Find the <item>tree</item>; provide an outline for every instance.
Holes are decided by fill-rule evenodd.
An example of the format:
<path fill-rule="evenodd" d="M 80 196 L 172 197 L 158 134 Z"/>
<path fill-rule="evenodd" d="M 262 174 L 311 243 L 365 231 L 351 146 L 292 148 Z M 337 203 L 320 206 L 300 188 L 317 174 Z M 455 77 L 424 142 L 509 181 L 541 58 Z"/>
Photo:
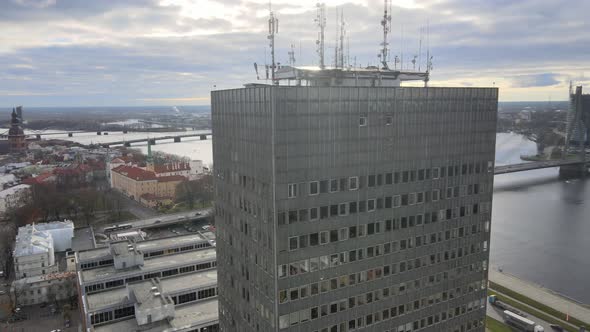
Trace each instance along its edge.
<path fill-rule="evenodd" d="M 186 181 L 179 183 L 176 189 L 177 202 L 186 202 L 190 209 L 194 208 L 195 202 L 201 202 L 202 207 L 213 199 L 213 179 L 211 175 L 207 174 L 196 180 L 190 181 Z"/>
<path fill-rule="evenodd" d="M 16 233 L 14 228 L 7 225 L 4 230 L 0 234 L 0 270 L 4 271 L 5 275 L 5 278 L 7 278 L 13 269 L 13 249 L 12 245 L 14 242 Z"/>

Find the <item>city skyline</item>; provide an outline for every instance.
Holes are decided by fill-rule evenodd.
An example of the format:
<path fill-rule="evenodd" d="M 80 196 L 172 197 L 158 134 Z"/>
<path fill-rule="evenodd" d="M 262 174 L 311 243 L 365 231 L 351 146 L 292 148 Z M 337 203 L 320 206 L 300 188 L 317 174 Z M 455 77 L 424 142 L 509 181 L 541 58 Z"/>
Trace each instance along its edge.
<path fill-rule="evenodd" d="M 270 62 L 266 39 L 267 1 L 186 1 L 182 0 L 94 2 L 51 0 L 10 0 L 0 4 L 0 26 L 4 32 L 0 39 L 0 105 L 59 106 L 119 106 L 209 104 L 209 90 L 240 87 L 243 83 L 254 82 L 256 77 L 252 64 Z M 430 1 L 409 0 L 394 2 L 392 16 L 391 55 L 402 55 L 402 35 L 405 67 L 418 52 L 421 28 L 429 27 L 429 38 L 423 32 L 422 69 L 426 60 L 426 40 L 430 39 L 430 49 L 435 58 L 431 86 L 494 86 L 500 88 L 500 101 L 541 101 L 566 99 L 570 79 L 579 85 L 588 83 L 583 73 L 590 67 L 584 57 L 590 47 L 584 32 L 588 26 L 583 17 L 585 3 L 567 6 L 549 1 Z M 335 42 L 336 6 L 343 9 L 350 43 L 351 64 L 355 56 L 357 65 L 377 64 L 383 3 L 377 0 L 327 0 L 327 64 L 332 63 Z M 316 47 L 315 1 L 296 4 L 280 0 L 272 3 L 281 25 L 277 40 L 278 62 L 287 63 L 290 44 L 295 44 L 296 65 L 317 65 Z"/>

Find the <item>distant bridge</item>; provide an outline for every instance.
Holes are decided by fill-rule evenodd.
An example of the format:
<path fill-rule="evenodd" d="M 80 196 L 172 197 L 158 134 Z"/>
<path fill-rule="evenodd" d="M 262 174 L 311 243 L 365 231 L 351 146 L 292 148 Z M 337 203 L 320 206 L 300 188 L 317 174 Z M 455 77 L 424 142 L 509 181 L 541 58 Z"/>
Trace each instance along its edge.
<path fill-rule="evenodd" d="M 116 141 L 110 142 L 100 143 L 100 145 L 106 148 L 115 145 L 122 145 L 128 147 L 130 147 L 132 143 L 148 142 L 152 145 L 156 145 L 156 141 L 165 140 L 172 140 L 175 142 L 181 142 L 182 138 L 194 137 L 198 137 L 202 140 L 206 140 L 208 136 L 212 136 L 212 133 L 209 132 L 205 133 L 195 133 L 191 134 L 171 135 L 158 137 L 148 138 L 143 138 L 127 140 Z"/>
<path fill-rule="evenodd" d="M 38 140 L 40 140 L 43 136 L 58 135 L 67 135 L 68 137 L 72 137 L 76 133 L 88 133 L 88 131 L 83 131 L 79 130 L 81 131 L 73 131 L 53 132 L 35 131 L 25 134 L 25 136 L 29 137 L 33 136 Z M 0 134 L 0 138 L 7 138 L 8 136 L 8 130 Z M 101 136 L 104 132 L 104 135 L 108 135 L 108 131 L 97 131 L 96 134 Z M 126 130 L 121 131 L 125 134 L 129 131 Z M 110 131 L 113 132 L 115 131 Z"/>
<path fill-rule="evenodd" d="M 531 170 L 548 168 L 557 167 L 564 167 L 568 169 L 576 169 L 583 170 L 582 165 L 585 165 L 587 171 L 587 167 L 590 165 L 588 161 L 572 160 L 549 160 L 545 161 L 541 161 L 498 166 L 494 167 L 494 174 L 497 175 Z"/>

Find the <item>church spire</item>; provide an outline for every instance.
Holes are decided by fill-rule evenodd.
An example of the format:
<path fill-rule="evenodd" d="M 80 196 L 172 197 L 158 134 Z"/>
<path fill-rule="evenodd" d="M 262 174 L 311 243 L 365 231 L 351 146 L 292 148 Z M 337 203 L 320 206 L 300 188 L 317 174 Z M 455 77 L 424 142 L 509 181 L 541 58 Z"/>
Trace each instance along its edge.
<path fill-rule="evenodd" d="M 154 171 L 155 167 L 154 166 L 154 162 L 152 153 L 151 148 L 151 142 L 148 138 L 148 146 L 146 162 L 146 169 L 150 171 Z"/>

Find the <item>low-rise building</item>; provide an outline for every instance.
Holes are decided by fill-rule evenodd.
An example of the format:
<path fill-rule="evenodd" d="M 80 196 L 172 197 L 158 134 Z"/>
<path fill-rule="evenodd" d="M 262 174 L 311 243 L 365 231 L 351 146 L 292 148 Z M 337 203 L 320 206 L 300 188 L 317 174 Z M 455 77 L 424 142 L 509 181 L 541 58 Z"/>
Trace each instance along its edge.
<path fill-rule="evenodd" d="M 19 228 L 16 239 L 13 255 L 16 279 L 38 276 L 59 271 L 55 259 L 53 238 L 50 233 L 36 229 L 35 225 L 30 224 Z"/>
<path fill-rule="evenodd" d="M 133 199 L 148 205 L 155 205 L 167 201 L 173 201 L 176 195 L 176 187 L 180 182 L 187 181 L 187 177 L 180 175 L 157 176 L 156 172 L 142 169 L 134 166 L 121 165 L 112 169 L 111 174 L 111 182 L 114 189 L 118 190 L 127 196 Z"/>
<path fill-rule="evenodd" d="M 71 299 L 76 294 L 75 279 L 76 273 L 71 270 L 66 272 L 57 272 L 20 279 L 13 282 L 11 288 L 11 293 L 15 300 L 15 303 L 20 306 L 25 306 Z"/>
<path fill-rule="evenodd" d="M 51 301 L 68 299 L 75 295 L 74 279 L 76 274 L 71 271 L 66 272 L 66 264 L 59 265 L 59 261 L 56 257 L 56 252 L 64 252 L 72 247 L 73 229 L 73 221 L 62 221 L 39 224 L 30 224 L 19 228 L 16 238 L 13 255 L 16 279 L 11 285 L 11 295 L 14 299 L 14 303 L 21 306 L 37 304 Z"/>
<path fill-rule="evenodd" d="M 76 252 L 77 280 L 82 318 L 86 331 L 106 332 L 115 331 L 218 331 L 216 254 L 213 242 L 196 233 L 138 242 L 128 241 L 111 242 L 106 246 Z"/>

